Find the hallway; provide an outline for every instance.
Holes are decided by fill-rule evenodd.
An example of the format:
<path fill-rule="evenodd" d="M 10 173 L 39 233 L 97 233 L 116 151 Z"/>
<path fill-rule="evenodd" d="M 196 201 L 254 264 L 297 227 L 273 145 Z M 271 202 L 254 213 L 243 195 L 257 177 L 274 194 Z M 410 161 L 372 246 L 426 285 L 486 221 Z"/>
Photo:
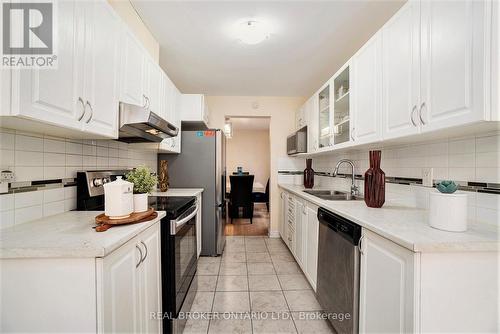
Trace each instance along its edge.
<path fill-rule="evenodd" d="M 225 251 L 221 257 L 200 257 L 198 264 L 198 291 L 191 312 L 212 312 L 213 319 L 189 320 L 183 333 L 333 333 L 328 321 L 320 318 L 323 313 L 307 280 L 284 243 L 280 239 L 264 237 L 246 236 L 227 236 Z"/>
<path fill-rule="evenodd" d="M 228 222 L 231 222 L 229 217 L 225 228 L 225 236 L 268 236 L 268 232 L 270 221 L 270 212 L 268 212 L 265 203 L 255 203 L 254 209 L 254 213 L 253 224 L 250 224 L 250 219 L 234 218 L 232 224 Z"/>

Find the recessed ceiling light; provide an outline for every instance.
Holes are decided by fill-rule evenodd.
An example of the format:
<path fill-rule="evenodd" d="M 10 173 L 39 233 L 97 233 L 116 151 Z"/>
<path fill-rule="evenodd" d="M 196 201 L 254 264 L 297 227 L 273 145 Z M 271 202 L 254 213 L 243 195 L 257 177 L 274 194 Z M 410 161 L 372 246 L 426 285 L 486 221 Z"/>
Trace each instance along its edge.
<path fill-rule="evenodd" d="M 236 37 L 243 43 L 252 45 L 257 44 L 269 38 L 271 34 L 271 30 L 269 25 L 262 21 L 255 19 L 246 19 L 237 23 L 235 27 L 236 33 Z"/>

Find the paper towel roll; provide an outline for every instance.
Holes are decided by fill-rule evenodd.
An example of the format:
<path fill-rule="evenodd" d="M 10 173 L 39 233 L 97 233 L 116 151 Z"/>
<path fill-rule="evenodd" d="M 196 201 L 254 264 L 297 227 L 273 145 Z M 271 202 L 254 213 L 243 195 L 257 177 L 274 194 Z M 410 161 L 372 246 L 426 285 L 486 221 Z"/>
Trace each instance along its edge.
<path fill-rule="evenodd" d="M 429 212 L 429 226 L 442 230 L 456 232 L 462 232 L 467 230 L 467 194 L 461 193 L 445 194 L 437 191 L 430 193 Z"/>

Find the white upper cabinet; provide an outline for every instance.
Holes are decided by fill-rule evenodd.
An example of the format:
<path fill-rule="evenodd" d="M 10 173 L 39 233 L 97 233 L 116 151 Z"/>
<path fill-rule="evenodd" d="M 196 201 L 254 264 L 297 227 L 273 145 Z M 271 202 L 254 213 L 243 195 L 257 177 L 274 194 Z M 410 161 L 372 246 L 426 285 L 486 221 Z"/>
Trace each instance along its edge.
<path fill-rule="evenodd" d="M 208 126 L 209 116 L 209 111 L 207 102 L 206 98 L 203 94 L 181 94 L 180 107 L 181 121 L 202 122 Z"/>
<path fill-rule="evenodd" d="M 13 75 L 12 87 L 13 91 L 12 107 L 10 115 L 24 117 L 45 122 L 54 125 L 63 125 L 68 128 L 78 130 L 82 128 L 82 120 L 85 115 L 85 100 L 83 83 L 85 42 L 84 38 L 85 30 L 85 17 L 82 3 L 70 1 L 65 1 L 58 4 L 57 16 L 58 28 L 57 34 L 58 38 L 57 54 L 58 58 L 57 69 L 16 69 L 12 71 Z"/>
<path fill-rule="evenodd" d="M 120 35 L 120 21 L 116 14 L 106 1 L 81 2 L 75 1 L 63 1 L 58 5 L 57 16 L 57 69 L 16 69 L 12 71 L 12 102 L 10 111 L 2 111 L 3 115 L 18 116 L 17 122 L 8 122 L 16 128 L 26 129 L 29 124 L 30 130 L 54 133 L 42 125 L 22 123 L 18 118 L 26 118 L 54 126 L 58 133 L 75 137 L 116 138 L 118 117 L 118 43 Z"/>
<path fill-rule="evenodd" d="M 304 103 L 300 108 L 296 110 L 295 115 L 295 126 L 296 130 L 298 130 L 307 125 L 307 120 L 306 103 Z"/>
<path fill-rule="evenodd" d="M 144 71 L 145 73 L 146 64 L 145 53 L 140 43 L 129 29 L 123 26 L 122 37 L 121 77 L 120 80 L 120 101 L 132 104 L 147 106 L 147 104 L 144 87 L 146 86 Z"/>
<path fill-rule="evenodd" d="M 333 123 L 332 118 L 333 95 L 331 91 L 331 82 L 329 81 L 320 88 L 319 92 L 315 94 L 316 98 L 316 102 L 317 110 L 316 114 L 318 118 L 317 138 L 316 138 L 318 150 L 329 147 L 333 145 L 333 141 L 332 136 L 333 135 L 332 126 Z"/>
<path fill-rule="evenodd" d="M 383 72 L 382 91 L 383 131 L 383 138 L 388 139 L 419 133 L 417 117 L 419 98 L 418 94 L 419 86 L 419 51 L 420 45 L 419 38 L 420 34 L 419 27 L 420 14 L 418 1 L 409 1 L 398 11 L 382 29 L 382 68 Z"/>
<path fill-rule="evenodd" d="M 104 134 L 110 137 L 116 137 L 118 133 L 118 87 L 119 57 L 118 50 L 121 31 L 121 23 L 117 15 L 112 8 L 107 2 L 99 1 L 85 3 L 88 8 L 86 12 L 87 22 L 86 27 L 87 35 L 86 50 L 87 54 L 85 76 L 86 106 L 88 115 L 85 119 L 85 131 L 100 134 Z"/>
<path fill-rule="evenodd" d="M 318 135 L 319 127 L 318 120 L 319 122 L 317 111 L 317 102 L 316 95 L 311 96 L 306 103 L 306 115 L 308 119 L 308 130 L 307 128 L 308 136 L 307 140 L 308 142 L 308 152 L 310 153 L 318 151 Z"/>
<path fill-rule="evenodd" d="M 352 84 L 351 90 L 352 112 L 353 123 L 352 126 L 352 138 L 355 144 L 368 143 L 375 142 L 381 139 L 381 92 L 382 79 L 381 52 L 381 34 L 377 33 L 368 43 L 364 45 L 357 54 L 353 57 L 351 66 Z"/>
<path fill-rule="evenodd" d="M 352 80 L 350 72 L 351 65 L 349 60 L 334 76 L 332 81 L 333 91 L 331 94 L 333 98 L 333 111 L 332 126 L 333 144 L 338 147 L 342 147 L 351 145 L 353 140 L 352 133 L 352 124 L 351 99 L 350 88 L 352 84 Z"/>
<path fill-rule="evenodd" d="M 147 101 L 148 106 L 150 110 L 157 114 L 160 114 L 162 100 L 165 96 L 164 92 L 161 91 L 161 85 L 163 72 L 162 71 L 157 64 L 155 64 L 151 58 L 145 56 L 145 69 L 143 73 L 143 82 L 145 82 L 144 89 L 144 95 Z"/>
<path fill-rule="evenodd" d="M 487 56 L 489 36 L 487 35 L 491 12 L 489 8 L 492 2 L 468 0 L 459 1 L 421 1 L 421 96 L 419 110 L 419 118 L 424 132 L 488 119 L 489 115 L 485 108 L 485 99 L 488 69 Z"/>

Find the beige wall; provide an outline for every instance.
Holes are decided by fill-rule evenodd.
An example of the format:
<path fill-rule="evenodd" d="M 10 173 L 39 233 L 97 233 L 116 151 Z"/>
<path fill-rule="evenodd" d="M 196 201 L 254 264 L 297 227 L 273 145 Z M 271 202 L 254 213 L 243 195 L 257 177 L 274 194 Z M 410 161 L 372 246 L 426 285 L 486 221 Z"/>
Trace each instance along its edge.
<path fill-rule="evenodd" d="M 291 160 L 286 153 L 286 138 L 294 129 L 295 118 L 294 113 L 305 100 L 303 97 L 272 97 L 268 96 L 264 97 L 240 96 L 210 96 L 207 98 L 210 111 L 210 126 L 214 128 L 223 128 L 226 116 L 252 117 L 250 116 L 270 117 L 270 194 L 271 216 L 271 225 L 270 229 L 272 234 L 278 233 L 279 205 L 279 193 L 277 185 L 277 173 L 281 165 L 281 167 Z M 258 104 L 258 108 L 254 109 L 255 103 Z"/>
<path fill-rule="evenodd" d="M 269 130 L 241 130 L 235 129 L 233 132 L 233 137 L 227 140 L 226 150 L 226 164 L 228 175 L 236 171 L 238 166 L 243 167 L 243 170 L 255 175 L 255 181 L 260 183 L 265 186 L 270 174 L 270 145 Z"/>
<path fill-rule="evenodd" d="M 142 43 L 145 48 L 150 54 L 155 62 L 158 64 L 159 60 L 159 44 L 155 38 L 151 33 L 138 14 L 132 5 L 129 0 L 108 0 L 109 3 L 120 16 L 133 32 L 135 35 Z"/>

